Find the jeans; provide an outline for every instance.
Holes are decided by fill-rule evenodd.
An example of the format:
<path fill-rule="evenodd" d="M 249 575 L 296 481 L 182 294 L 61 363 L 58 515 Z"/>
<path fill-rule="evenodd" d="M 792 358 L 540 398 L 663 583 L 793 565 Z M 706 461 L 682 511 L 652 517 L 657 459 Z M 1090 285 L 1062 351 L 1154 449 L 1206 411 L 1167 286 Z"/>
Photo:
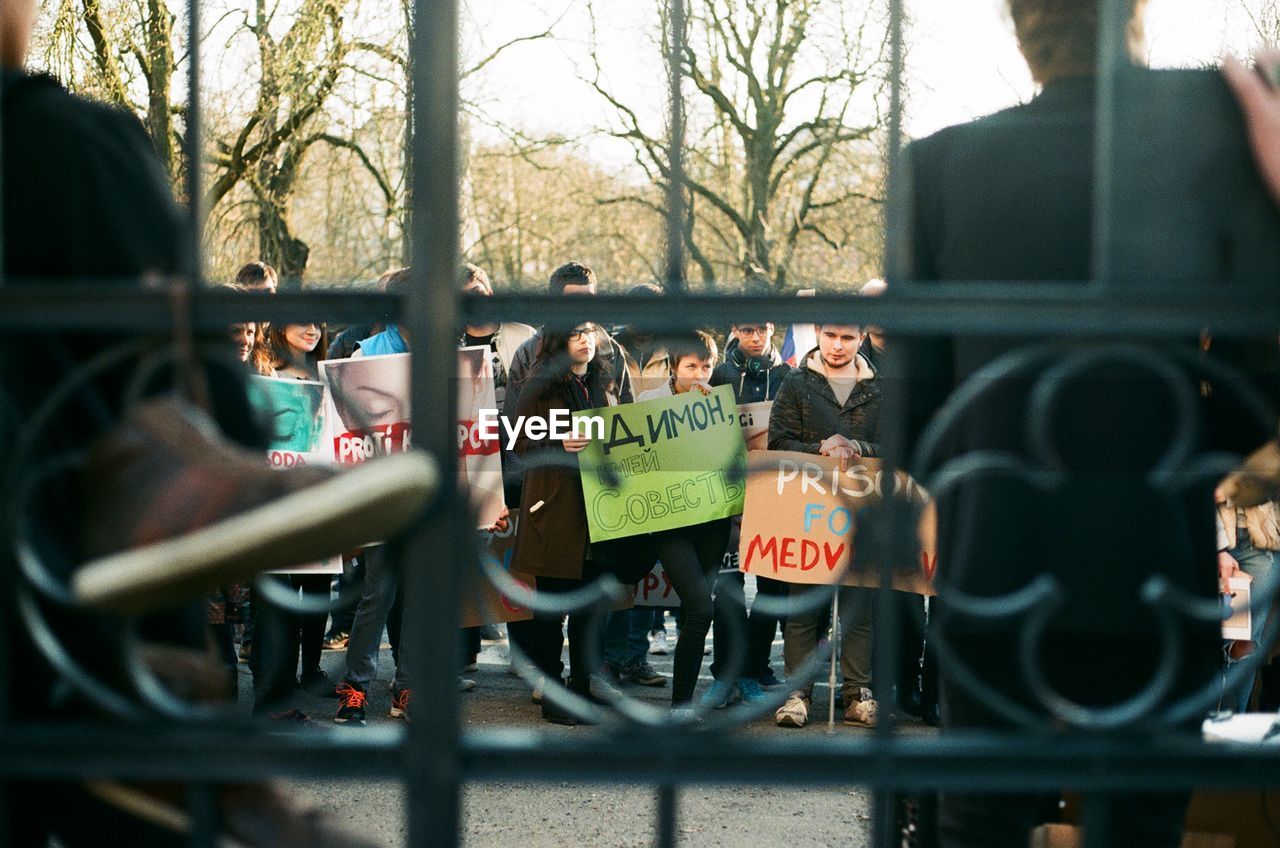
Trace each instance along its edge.
<path fill-rule="evenodd" d="M 1253 579 L 1251 590 L 1254 602 L 1263 594 L 1269 591 L 1276 552 L 1263 550 L 1254 547 L 1246 528 L 1240 527 L 1237 532 L 1237 546 L 1228 552 L 1237 562 L 1242 570 Z M 1224 700 L 1227 704 L 1234 701 L 1234 710 L 1239 713 L 1247 711 L 1254 681 L 1250 679 L 1244 683 L 1239 690 L 1229 694 Z M 1251 626 L 1252 640 L 1256 646 L 1260 645 L 1268 616 L 1266 609 L 1252 616 Z"/>
<path fill-rule="evenodd" d="M 871 662 L 874 589 L 841 587 L 839 591 L 840 616 L 843 626 L 840 662 L 842 679 L 842 693 L 845 704 L 852 703 L 861 687 L 870 687 L 872 679 L 872 666 Z M 790 680 L 817 647 L 820 633 L 827 629 L 830 618 L 830 607 L 823 605 L 814 610 L 788 615 L 784 633 L 784 656 L 786 676 Z M 791 587 L 791 596 L 795 599 L 826 587 L 796 585 Z M 812 694 L 813 682 L 801 687 L 808 697 Z"/>
<path fill-rule="evenodd" d="M 606 621 L 605 634 L 604 661 L 617 670 L 639 666 L 646 661 L 648 646 L 648 635 L 654 621 L 653 608 L 647 607 L 637 607 L 629 610 L 610 613 Z"/>
<path fill-rule="evenodd" d="M 387 546 L 382 545 L 367 549 L 363 591 L 355 612 L 346 653 L 346 681 L 364 686 L 376 678 L 378 654 L 389 614 L 398 594 L 399 574 L 392 566 Z M 405 655 L 406 646 L 402 644 L 399 649 L 393 681 L 394 688 L 408 688 L 407 659 Z"/>
<path fill-rule="evenodd" d="M 728 606 L 717 606 L 713 626 L 715 652 L 710 668 L 712 676 L 719 681 L 727 672 L 729 647 L 734 640 L 734 634 L 740 639 L 746 636 L 746 654 L 740 676 L 758 680 L 764 678 L 770 670 L 770 658 L 774 639 L 779 626 L 783 627 L 785 633 L 786 619 L 753 607 L 748 614 L 745 602 L 745 574 L 738 572 L 722 572 L 717 576 L 715 587 L 716 595 L 725 594 Z M 788 583 L 757 575 L 755 579 L 758 596 L 779 598 L 788 596 Z"/>
<path fill-rule="evenodd" d="M 337 579 L 339 595 L 362 585 L 364 570 L 364 556 L 363 552 L 359 557 L 343 560 L 343 572 Z M 359 599 L 353 596 L 350 601 L 331 611 L 331 622 L 327 633 L 330 637 L 340 633 L 350 633 L 354 622 L 355 612 Z"/>

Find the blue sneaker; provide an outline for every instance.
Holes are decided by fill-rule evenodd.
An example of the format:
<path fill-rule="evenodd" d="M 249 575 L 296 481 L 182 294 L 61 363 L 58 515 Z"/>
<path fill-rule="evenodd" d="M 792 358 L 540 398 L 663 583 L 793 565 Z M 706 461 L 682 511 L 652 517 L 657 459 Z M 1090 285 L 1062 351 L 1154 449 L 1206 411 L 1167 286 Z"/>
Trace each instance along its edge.
<path fill-rule="evenodd" d="M 771 668 L 767 668 L 765 674 L 759 677 L 758 681 L 762 688 L 767 689 L 775 688 L 783 685 L 784 681 L 778 678 Z"/>
<path fill-rule="evenodd" d="M 716 680 L 702 697 L 700 702 L 702 706 L 717 709 L 724 708 L 737 699 L 739 694 L 737 688 L 728 682 Z"/>
<path fill-rule="evenodd" d="M 746 705 L 750 706 L 760 704 L 766 700 L 766 696 L 763 688 L 757 680 L 749 678 L 743 678 L 738 681 L 738 690 L 742 702 Z"/>

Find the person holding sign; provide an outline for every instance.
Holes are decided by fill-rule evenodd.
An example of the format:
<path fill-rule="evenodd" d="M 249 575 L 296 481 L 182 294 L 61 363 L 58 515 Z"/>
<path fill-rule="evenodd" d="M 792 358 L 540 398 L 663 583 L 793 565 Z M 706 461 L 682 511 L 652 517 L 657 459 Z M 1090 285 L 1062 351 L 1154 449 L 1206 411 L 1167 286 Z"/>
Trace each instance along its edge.
<path fill-rule="evenodd" d="M 767 449 L 767 416 L 783 380 L 792 369 L 783 359 L 772 343 L 775 327 L 772 322 L 733 324 L 725 352 L 725 360 L 713 370 L 710 386 L 729 385 L 733 387 L 749 450 Z M 734 695 L 728 683 L 721 684 L 725 650 L 734 631 L 746 635 L 747 644 L 742 679 L 767 687 L 781 685 L 769 663 L 774 636 L 784 620 L 755 608 L 748 615 L 745 602 L 744 574 L 736 570 L 723 572 L 717 577 L 716 592 L 728 594 L 731 603 L 717 610 L 713 622 L 716 651 L 710 670 L 722 692 L 707 694 L 711 703 L 720 703 Z M 756 575 L 757 594 L 784 598 L 789 590 L 784 582 Z M 752 415 L 754 426 L 764 428 L 758 437 L 747 428 L 747 414 Z M 752 689 L 751 682 L 740 683 L 738 688 Z M 737 627 L 730 627 L 729 618 L 737 618 Z M 736 550 L 735 534 L 731 533 L 731 547 Z"/>
<path fill-rule="evenodd" d="M 706 637 L 712 622 L 713 586 L 722 561 L 729 534 L 729 519 L 722 518 L 700 524 L 656 532 L 651 536 L 664 569 L 681 601 L 683 623 L 680 630 L 674 654 L 672 709 L 686 709 L 691 702 L 702 660 Z M 641 393 L 637 401 L 648 401 L 696 390 L 710 394 L 709 382 L 717 357 L 717 344 L 707 333 L 699 331 L 691 336 L 672 340 L 667 349 L 673 373 L 667 384 Z M 762 701 L 764 696 L 757 683 L 753 688 L 749 683 L 743 694 L 754 702 Z M 728 599 L 724 597 L 720 605 L 726 604 Z"/>
<path fill-rule="evenodd" d="M 606 571 L 612 571 L 625 583 L 635 583 L 652 566 L 652 559 L 634 558 L 643 569 L 633 576 L 622 567 L 622 545 L 589 543 L 586 507 L 577 467 L 578 455 L 588 446 L 589 438 L 552 439 L 546 429 L 521 427 L 514 446 L 515 453 L 526 460 L 521 490 L 521 511 L 511 569 L 537 577 L 539 591 L 568 592 Z M 533 368 L 516 401 L 517 416 L 549 423 L 557 411 L 573 412 L 617 405 L 616 382 L 610 365 L 596 355 L 597 326 L 587 321 L 569 330 L 545 327 Z M 518 643 L 551 685 L 563 679 L 561 614 L 538 614 L 528 626 L 525 638 Z M 591 661 L 587 646 L 591 638 L 600 641 L 603 635 L 590 633 L 591 615 L 585 611 L 568 613 L 569 668 L 568 690 L 590 700 Z M 548 697 L 542 701 L 542 718 L 553 723 L 578 724 L 578 719 Z M 648 547 L 628 538 L 624 543 L 629 552 Z M 539 457 L 550 459 L 550 463 L 534 462 Z"/>
<path fill-rule="evenodd" d="M 769 449 L 820 454 L 838 459 L 843 467 L 855 456 L 875 457 L 880 454 L 879 433 L 881 386 L 873 366 L 857 352 L 865 337 L 858 325 L 823 324 L 818 326 L 818 348 L 807 355 L 785 380 L 776 397 L 769 425 Z M 840 607 L 846 611 L 841 647 L 841 661 L 845 724 L 875 726 L 878 706 L 870 687 L 873 589 L 843 586 L 839 591 Z M 787 677 L 791 677 L 816 648 L 820 632 L 824 627 L 824 608 L 789 615 L 784 631 L 784 659 Z M 812 683 L 793 690 L 774 716 L 778 726 L 803 727 L 808 720 Z M 792 596 L 802 596 L 814 588 L 795 586 L 791 588 Z"/>
<path fill-rule="evenodd" d="M 251 602 L 251 619 L 255 636 L 249 664 L 254 680 L 254 713 L 280 722 L 309 722 L 309 718 L 298 709 L 270 710 L 291 698 L 298 685 L 316 695 L 330 696 L 334 693 L 333 683 L 320 665 L 327 616 L 323 613 L 302 615 L 287 613 L 269 605 Z M 262 343 L 254 350 L 253 363 L 260 375 L 288 380 L 319 381 L 319 363 L 327 353 L 327 331 L 323 324 L 271 324 Z M 267 426 L 273 448 L 285 448 L 305 454 L 312 449 L 323 421 L 319 394 L 271 391 L 269 383 L 258 388 L 267 394 Z M 325 573 L 295 573 L 264 577 L 308 598 L 328 598 L 331 576 Z M 296 676 L 301 659 L 301 677 Z"/>

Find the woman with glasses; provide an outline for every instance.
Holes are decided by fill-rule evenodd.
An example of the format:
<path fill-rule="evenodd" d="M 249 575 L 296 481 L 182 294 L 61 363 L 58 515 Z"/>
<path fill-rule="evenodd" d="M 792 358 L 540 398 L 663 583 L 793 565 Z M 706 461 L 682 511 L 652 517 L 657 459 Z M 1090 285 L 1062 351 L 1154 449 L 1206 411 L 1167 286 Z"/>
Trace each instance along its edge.
<path fill-rule="evenodd" d="M 515 452 L 526 459 L 519 520 L 512 569 L 536 576 L 539 592 L 562 593 L 582 586 L 606 572 L 613 572 L 623 583 L 634 583 L 653 565 L 653 559 L 640 552 L 649 545 L 629 538 L 626 545 L 590 544 L 584 499 L 578 471 L 578 456 L 590 439 L 533 438 L 522 426 L 515 442 Z M 615 376 L 602 358 L 596 356 L 596 326 L 588 321 L 569 329 L 545 328 L 531 377 L 521 390 L 516 405 L 517 415 L 529 420 L 551 421 L 554 410 L 574 412 L 618 405 Z M 585 612 L 568 612 L 569 667 L 568 690 L 592 701 L 590 678 L 595 661 L 588 645 L 601 642 L 603 617 Z M 551 686 L 561 681 L 562 614 L 537 615 L 531 627 L 530 659 Z M 579 720 L 548 698 L 542 700 L 542 718 L 554 723 L 575 725 Z"/>

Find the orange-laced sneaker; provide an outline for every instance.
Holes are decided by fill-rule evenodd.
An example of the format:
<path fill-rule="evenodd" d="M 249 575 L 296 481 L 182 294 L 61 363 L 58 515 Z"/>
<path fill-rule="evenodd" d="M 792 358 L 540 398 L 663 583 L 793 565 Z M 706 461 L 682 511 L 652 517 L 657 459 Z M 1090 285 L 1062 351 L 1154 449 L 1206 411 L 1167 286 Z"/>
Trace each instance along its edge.
<path fill-rule="evenodd" d="M 412 690 L 408 688 L 394 689 L 391 707 L 389 713 L 390 717 L 400 719 L 406 722 L 410 721 L 410 716 L 409 707 L 412 694 Z"/>
<path fill-rule="evenodd" d="M 367 701 L 367 695 L 363 686 L 343 680 L 335 690 L 340 700 L 339 708 L 334 720 L 337 724 L 357 724 L 362 726 L 366 725 L 365 714 L 365 709 Z"/>

